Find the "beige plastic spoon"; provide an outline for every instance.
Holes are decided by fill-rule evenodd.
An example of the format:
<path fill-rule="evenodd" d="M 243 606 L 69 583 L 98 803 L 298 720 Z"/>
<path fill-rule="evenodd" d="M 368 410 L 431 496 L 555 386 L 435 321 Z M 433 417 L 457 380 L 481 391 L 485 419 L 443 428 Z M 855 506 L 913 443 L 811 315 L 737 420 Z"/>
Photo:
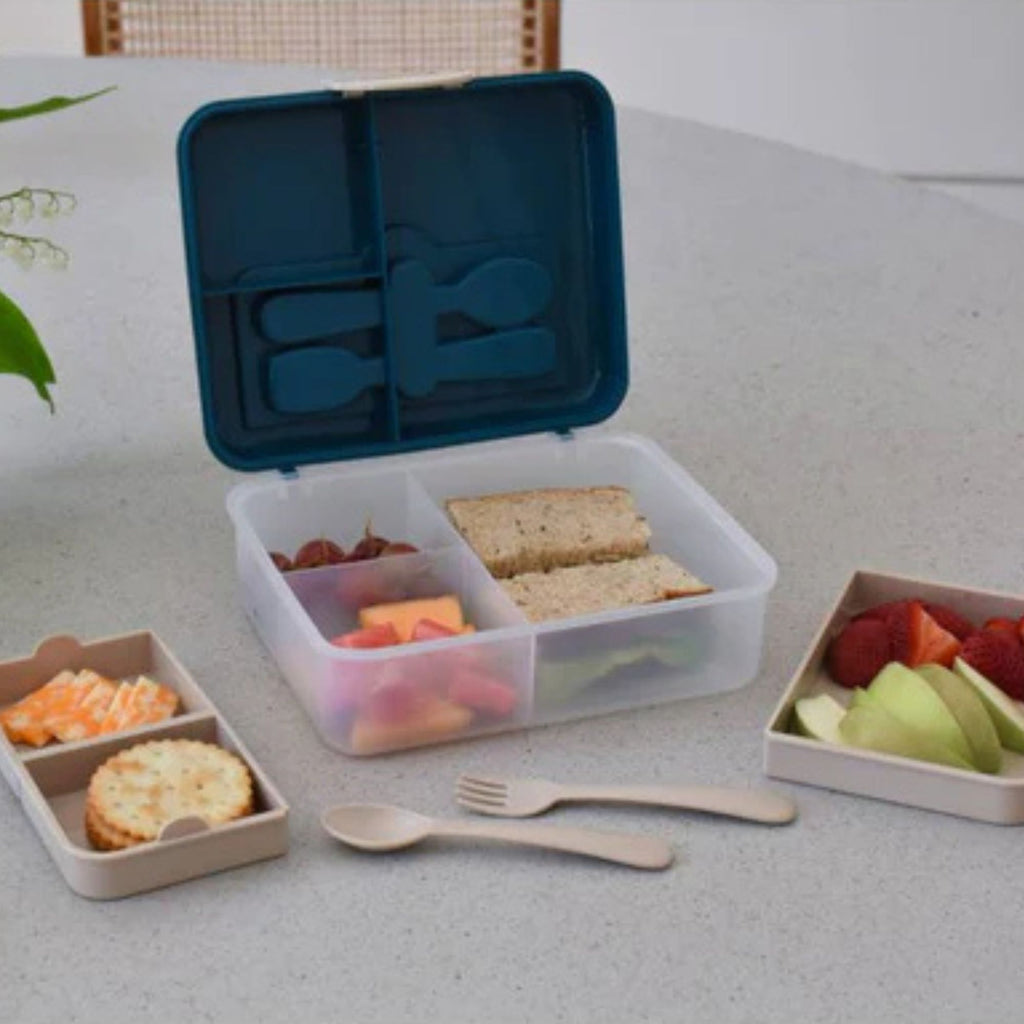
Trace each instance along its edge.
<path fill-rule="evenodd" d="M 356 804 L 332 806 L 322 813 L 321 822 L 326 832 L 342 842 L 367 851 L 386 852 L 407 848 L 431 836 L 477 838 L 537 847 L 584 855 L 647 870 L 661 870 L 670 866 L 674 858 L 672 847 L 662 839 L 586 829 L 538 825 L 531 823 L 502 823 L 435 819 L 395 806 Z"/>

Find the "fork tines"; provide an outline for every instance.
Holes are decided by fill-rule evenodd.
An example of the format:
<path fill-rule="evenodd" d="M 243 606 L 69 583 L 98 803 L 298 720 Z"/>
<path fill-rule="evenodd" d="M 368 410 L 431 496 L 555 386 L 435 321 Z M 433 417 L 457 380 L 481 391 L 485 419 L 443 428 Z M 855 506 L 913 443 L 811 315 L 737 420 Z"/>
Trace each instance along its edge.
<path fill-rule="evenodd" d="M 503 781 L 463 775 L 457 779 L 456 788 L 457 802 L 464 805 L 475 805 L 484 804 L 497 807 L 504 803 L 507 793 L 507 786 Z"/>

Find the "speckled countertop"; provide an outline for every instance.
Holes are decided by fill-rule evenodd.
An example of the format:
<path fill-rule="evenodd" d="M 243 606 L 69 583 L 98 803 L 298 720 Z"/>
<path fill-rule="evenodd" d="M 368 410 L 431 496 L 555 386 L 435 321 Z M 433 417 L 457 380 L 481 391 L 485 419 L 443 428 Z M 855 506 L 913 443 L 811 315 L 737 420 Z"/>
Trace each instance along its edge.
<path fill-rule="evenodd" d="M 655 811 L 567 809 L 562 820 L 662 832 L 681 854 L 673 871 L 659 876 L 515 850 L 439 846 L 384 859 L 346 853 L 321 834 L 316 818 L 326 803 L 366 798 L 448 813 L 451 781 L 465 767 L 569 779 L 686 780 L 747 784 L 760 780 L 766 718 L 850 569 L 865 566 L 1024 593 L 1020 538 L 1024 492 L 1024 231 L 932 192 L 773 144 L 628 110 L 619 115 L 633 381 L 630 396 L 609 427 L 648 434 L 685 466 L 777 559 L 781 577 L 769 603 L 763 671 L 752 685 L 734 694 L 375 760 L 351 761 L 322 747 L 234 599 L 233 539 L 223 497 L 237 477 L 214 460 L 202 439 L 173 160 L 176 130 L 193 108 L 216 97 L 317 87 L 317 70 L 6 58 L 0 64 L 3 105 L 118 82 L 119 92 L 79 111 L 3 127 L 0 180 L 74 188 L 80 211 L 53 230 L 75 257 L 66 276 L 0 264 L 0 285 L 24 305 L 49 345 L 60 380 L 54 418 L 18 378 L 0 378 L 0 658 L 21 656 L 54 631 L 92 638 L 149 626 L 165 639 L 203 685 L 292 803 L 291 849 L 287 857 L 111 904 L 90 903 L 69 892 L 12 794 L 0 786 L 0 1018 L 12 1021 L 377 1021 L 925 1021 L 1016 1020 L 1024 990 L 1016 963 L 1024 905 L 1019 832 L 794 785 L 802 819 L 781 831 Z"/>

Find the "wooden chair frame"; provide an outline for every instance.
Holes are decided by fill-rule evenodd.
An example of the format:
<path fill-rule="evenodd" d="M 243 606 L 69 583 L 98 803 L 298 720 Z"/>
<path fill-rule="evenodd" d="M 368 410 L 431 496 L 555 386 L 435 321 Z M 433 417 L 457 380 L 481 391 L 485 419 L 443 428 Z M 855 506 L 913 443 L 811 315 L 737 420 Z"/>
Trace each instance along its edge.
<path fill-rule="evenodd" d="M 522 0 L 523 21 L 522 25 L 524 56 L 522 71 L 556 70 L 560 65 L 560 32 L 561 10 L 560 0 Z M 90 56 L 113 56 L 125 54 L 123 24 L 121 14 L 122 0 L 81 0 L 81 5 L 85 55 Z"/>

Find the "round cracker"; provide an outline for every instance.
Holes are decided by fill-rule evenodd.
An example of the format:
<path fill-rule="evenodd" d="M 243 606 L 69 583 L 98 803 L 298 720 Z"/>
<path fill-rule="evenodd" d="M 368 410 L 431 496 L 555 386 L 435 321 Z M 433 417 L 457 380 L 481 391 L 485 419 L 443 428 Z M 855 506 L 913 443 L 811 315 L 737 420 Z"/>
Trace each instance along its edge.
<path fill-rule="evenodd" d="M 213 827 L 251 812 L 253 799 L 252 779 L 247 766 L 236 756 L 214 744 L 193 740 L 179 739 L 152 741 L 136 745 L 113 756 L 96 770 L 89 784 L 88 801 L 96 818 L 117 832 L 141 841 L 157 839 L 164 825 L 181 817 L 197 815 Z"/>
<path fill-rule="evenodd" d="M 114 828 L 106 822 L 102 818 L 91 805 L 87 803 L 85 813 L 85 829 L 87 837 L 92 845 L 97 849 L 107 852 L 126 849 L 143 842 Z"/>

